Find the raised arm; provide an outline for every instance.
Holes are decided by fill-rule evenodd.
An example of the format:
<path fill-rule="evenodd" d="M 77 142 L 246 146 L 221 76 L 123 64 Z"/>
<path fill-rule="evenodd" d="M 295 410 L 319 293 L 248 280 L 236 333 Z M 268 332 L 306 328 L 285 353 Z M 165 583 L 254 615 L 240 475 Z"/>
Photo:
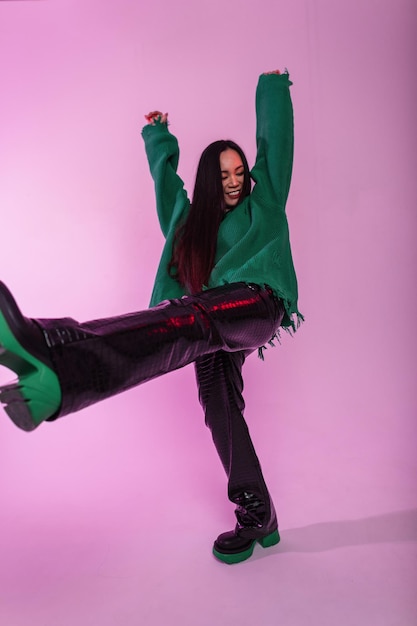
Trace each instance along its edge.
<path fill-rule="evenodd" d="M 256 162 L 251 174 L 256 184 L 253 191 L 263 203 L 269 205 L 273 204 L 284 210 L 290 186 L 293 158 L 293 112 L 289 88 L 291 84 L 288 73 L 280 74 L 278 70 L 260 75 L 256 94 L 257 138 L 257 153 Z"/>
<path fill-rule="evenodd" d="M 145 148 L 152 176 L 154 181 L 157 211 L 162 231 L 166 238 L 172 225 L 176 224 L 182 213 L 189 203 L 183 182 L 177 174 L 177 170 L 179 158 L 179 149 L 177 139 L 169 132 L 167 124 L 167 115 L 158 111 L 154 111 L 145 116 L 148 122 L 141 132 L 145 143 Z"/>

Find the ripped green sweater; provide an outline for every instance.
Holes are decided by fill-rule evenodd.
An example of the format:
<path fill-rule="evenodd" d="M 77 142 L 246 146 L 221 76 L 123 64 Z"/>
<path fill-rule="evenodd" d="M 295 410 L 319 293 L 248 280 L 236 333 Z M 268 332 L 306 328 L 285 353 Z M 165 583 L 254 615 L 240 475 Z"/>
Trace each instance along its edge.
<path fill-rule="evenodd" d="M 286 311 L 281 326 L 288 330 L 295 330 L 302 318 L 297 307 L 298 292 L 296 276 L 293 264 L 285 206 L 290 186 L 293 158 L 293 112 L 289 89 L 291 83 L 289 74 L 260 75 L 256 93 L 256 105 L 257 127 L 256 133 L 257 151 L 256 161 L 251 173 L 254 184 L 251 194 L 224 217 L 218 233 L 215 263 L 206 288 L 237 282 L 268 284 L 283 302 Z M 156 277 L 150 305 L 153 306 L 165 299 L 180 298 L 185 294 L 185 290 L 168 272 L 168 264 L 171 258 L 173 241 L 176 229 L 180 222 L 186 218 L 190 204 L 183 182 L 177 174 L 179 151 L 177 139 L 170 132 L 166 125 L 158 122 L 154 125 L 146 125 L 142 131 L 147 156 L 155 187 L 157 211 L 162 231 L 166 239 Z"/>

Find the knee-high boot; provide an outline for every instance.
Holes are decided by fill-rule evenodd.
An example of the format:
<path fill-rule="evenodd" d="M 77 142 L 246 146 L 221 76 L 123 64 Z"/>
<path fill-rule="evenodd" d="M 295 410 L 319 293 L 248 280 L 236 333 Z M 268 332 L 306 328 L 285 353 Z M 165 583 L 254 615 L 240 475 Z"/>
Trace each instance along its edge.
<path fill-rule="evenodd" d="M 282 304 L 268 288 L 237 283 L 205 291 L 199 294 L 161 303 L 156 307 L 141 312 L 83 323 L 67 318 L 60 320 L 36 319 L 36 325 L 42 332 L 37 335 L 34 322 L 23 317 L 12 297 L 4 285 L 0 286 L 0 363 L 15 371 L 19 378 L 18 384 L 1 390 L 0 399 L 5 405 L 9 415 L 22 429 L 31 430 L 46 419 L 56 418 L 81 409 L 194 361 L 197 357 L 220 350 L 254 349 L 268 341 L 278 327 L 283 315 Z M 50 391 L 37 374 L 42 365 L 56 377 L 60 396 L 55 409 L 42 407 L 42 397 Z M 35 416 L 30 402 L 35 391 L 40 404 Z"/>

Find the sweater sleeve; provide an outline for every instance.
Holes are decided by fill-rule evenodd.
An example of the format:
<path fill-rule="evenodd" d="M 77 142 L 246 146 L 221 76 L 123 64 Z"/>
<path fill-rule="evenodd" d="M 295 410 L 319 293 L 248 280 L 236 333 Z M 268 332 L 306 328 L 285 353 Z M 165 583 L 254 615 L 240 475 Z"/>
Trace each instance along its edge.
<path fill-rule="evenodd" d="M 257 153 L 256 162 L 251 172 L 255 185 L 253 192 L 258 198 L 260 203 L 269 207 L 274 206 L 284 210 L 288 195 L 291 180 L 293 157 L 293 111 L 289 88 L 291 84 L 288 73 L 282 74 L 265 74 L 260 76 L 256 94 L 256 105 L 257 127 L 256 135 L 257 145 Z"/>
<path fill-rule="evenodd" d="M 178 176 L 177 171 L 179 159 L 179 150 L 177 138 L 169 132 L 166 124 L 156 122 L 155 125 L 148 124 L 142 129 L 142 134 L 145 144 L 145 148 L 152 177 L 154 181 L 157 211 L 161 229 L 165 237 L 174 228 L 185 208 L 189 203 L 182 179 Z"/>

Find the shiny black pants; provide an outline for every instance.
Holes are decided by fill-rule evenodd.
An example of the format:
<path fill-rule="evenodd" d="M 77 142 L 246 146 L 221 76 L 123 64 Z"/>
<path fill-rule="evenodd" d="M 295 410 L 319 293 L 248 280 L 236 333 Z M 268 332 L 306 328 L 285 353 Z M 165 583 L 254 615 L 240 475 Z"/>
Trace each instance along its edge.
<path fill-rule="evenodd" d="M 175 300 L 165 301 L 151 309 L 117 317 L 81 323 L 69 318 L 58 320 L 37 320 L 44 333 L 53 365 L 58 376 L 62 392 L 61 408 L 54 418 L 76 411 L 166 373 L 195 361 L 200 398 L 213 439 L 229 480 L 229 497 L 233 500 L 234 494 L 242 490 L 267 493 L 260 467 L 243 417 L 244 403 L 242 395 L 243 384 L 241 370 L 246 354 L 266 343 L 274 334 L 282 320 L 283 310 L 282 303 L 266 287 L 236 283 Z"/>
<path fill-rule="evenodd" d="M 205 414 L 205 421 L 207 426 L 211 431 L 214 443 L 228 479 L 228 497 L 234 503 L 243 491 L 254 493 L 263 501 L 267 502 L 269 498 L 261 467 L 252 442 L 247 425 L 243 416 L 245 405 L 242 393 L 243 389 L 242 368 L 247 352 L 241 351 L 230 353 L 222 351 L 197 358 L 195 365 L 197 382 L 199 389 L 199 398 Z"/>

